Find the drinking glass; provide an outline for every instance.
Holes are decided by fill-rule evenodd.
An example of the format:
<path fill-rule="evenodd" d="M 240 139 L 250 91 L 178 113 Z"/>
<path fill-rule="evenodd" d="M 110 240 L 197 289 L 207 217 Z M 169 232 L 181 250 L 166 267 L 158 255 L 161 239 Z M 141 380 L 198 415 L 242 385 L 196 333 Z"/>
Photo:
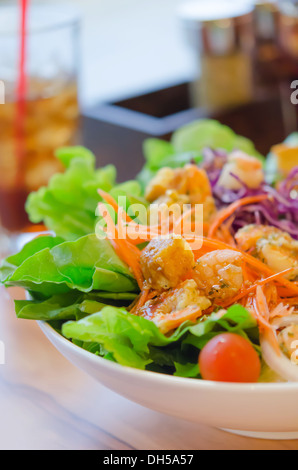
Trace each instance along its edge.
<path fill-rule="evenodd" d="M 25 67 L 26 77 L 23 104 L 19 102 L 17 90 L 20 85 L 20 60 L 21 38 L 20 26 L 21 12 L 18 6 L 0 6 L 0 226 L 3 246 L 3 233 L 11 235 L 26 229 L 28 222 L 24 207 L 28 194 L 46 184 L 53 174 L 64 169 L 54 156 L 56 148 L 77 143 L 79 127 L 79 108 L 78 97 L 79 39 L 80 19 L 77 11 L 67 4 L 56 3 L 35 5 L 29 3 L 25 41 Z"/>

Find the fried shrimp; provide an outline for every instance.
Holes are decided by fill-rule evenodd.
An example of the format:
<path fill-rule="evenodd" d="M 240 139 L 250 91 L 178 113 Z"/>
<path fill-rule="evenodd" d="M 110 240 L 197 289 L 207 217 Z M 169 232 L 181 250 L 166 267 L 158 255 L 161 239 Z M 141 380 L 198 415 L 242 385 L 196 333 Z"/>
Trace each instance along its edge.
<path fill-rule="evenodd" d="M 202 315 L 203 311 L 207 309 L 211 306 L 211 302 L 204 296 L 200 292 L 195 281 L 193 280 L 186 280 L 174 289 L 172 289 L 164 293 L 152 300 L 149 300 L 136 314 L 154 322 L 163 334 L 167 333 L 172 330 L 177 328 L 185 321 L 195 321 Z"/>
<path fill-rule="evenodd" d="M 175 189 L 175 170 L 165 167 L 158 171 L 156 175 L 149 183 L 146 189 L 145 193 L 145 197 L 149 202 L 153 202 L 162 196 L 166 194 L 167 191 L 171 189 Z"/>
<path fill-rule="evenodd" d="M 268 226 L 252 224 L 246 226 L 238 231 L 235 236 L 238 245 L 242 250 L 247 251 L 251 249 L 256 247 L 257 242 L 261 239 L 268 239 L 273 236 L 277 236 L 282 233 L 280 230 L 271 226 Z"/>
<path fill-rule="evenodd" d="M 217 250 L 206 254 L 199 259 L 194 270 L 195 274 L 194 277 L 200 290 L 204 293 L 205 296 L 212 300 L 218 300 L 225 301 L 235 296 L 240 290 L 243 284 L 242 261 L 241 254 L 231 250 Z"/>
<path fill-rule="evenodd" d="M 207 175 L 205 171 L 192 164 L 188 164 L 183 168 L 174 169 L 168 168 L 162 168 L 152 180 L 147 187 L 145 194 L 145 198 L 150 202 L 158 205 L 163 204 L 170 206 L 173 204 L 178 204 L 181 206 L 188 204 L 203 204 L 204 212 L 204 222 L 208 222 L 212 217 L 216 211 L 215 203 L 212 194 L 211 186 Z"/>
<path fill-rule="evenodd" d="M 194 256 L 189 245 L 181 236 L 174 235 L 167 239 L 153 239 L 143 251 L 140 258 L 141 268 L 147 285 L 151 288 L 158 290 L 164 290 L 176 287 L 181 281 L 184 276 L 194 267 L 195 263 Z"/>
<path fill-rule="evenodd" d="M 144 276 L 147 291 L 154 289 L 154 298 L 146 301 L 140 305 L 140 301 L 134 308 L 134 314 L 141 316 L 152 321 L 157 325 L 161 332 L 166 333 L 176 328 L 185 321 L 196 321 L 202 314 L 202 312 L 210 307 L 211 303 L 209 299 L 201 293 L 196 282 L 192 279 L 187 279 L 188 274 L 192 271 L 195 265 L 195 259 L 189 245 L 181 236 L 175 235 L 168 239 L 153 239 L 142 252 L 140 260 L 142 272 Z"/>
<path fill-rule="evenodd" d="M 234 190 L 240 189 L 243 185 L 243 183 L 250 188 L 255 189 L 259 187 L 264 181 L 264 174 L 261 161 L 240 151 L 234 151 L 229 155 L 227 164 L 223 168 L 218 184 L 219 185 L 227 189 Z"/>
<path fill-rule="evenodd" d="M 263 262 L 275 272 L 280 272 L 290 268 L 294 269 L 285 277 L 292 281 L 296 280 L 298 276 L 298 241 L 294 240 L 290 235 L 274 227 L 258 225 L 250 225 L 238 231 L 235 237 L 240 248 L 244 250 L 254 249 L 254 255 Z"/>

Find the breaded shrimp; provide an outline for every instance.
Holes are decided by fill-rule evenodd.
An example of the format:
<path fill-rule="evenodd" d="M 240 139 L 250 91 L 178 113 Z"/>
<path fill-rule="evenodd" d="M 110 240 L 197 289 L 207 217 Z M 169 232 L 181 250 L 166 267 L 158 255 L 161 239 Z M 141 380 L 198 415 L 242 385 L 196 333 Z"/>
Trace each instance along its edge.
<path fill-rule="evenodd" d="M 278 236 L 283 233 L 283 232 L 276 228 L 271 226 L 268 226 L 253 224 L 244 227 L 237 232 L 235 236 L 238 245 L 242 250 L 247 251 L 251 249 L 256 247 L 257 242 L 261 239 L 265 238 L 266 240 L 272 236 Z"/>
<path fill-rule="evenodd" d="M 212 194 L 211 186 L 207 175 L 205 171 L 192 164 L 188 164 L 183 168 L 174 169 L 168 168 L 161 169 L 149 184 L 145 192 L 145 197 L 149 202 L 157 204 L 165 204 L 169 206 L 173 204 L 178 204 L 181 206 L 188 204 L 203 204 L 204 212 L 204 222 L 208 222 L 216 212 L 215 203 Z"/>
<path fill-rule="evenodd" d="M 179 235 L 174 235 L 167 239 L 153 239 L 143 251 L 140 258 L 141 268 L 145 279 L 148 286 L 157 290 L 164 290 L 176 287 L 181 281 L 184 276 L 194 267 L 195 263 L 194 256 L 188 243 Z"/>
<path fill-rule="evenodd" d="M 226 189 L 235 190 L 239 189 L 243 186 L 241 182 L 250 188 L 255 189 L 259 187 L 264 181 L 264 174 L 261 161 L 240 151 L 233 151 L 228 158 L 228 162 L 224 165 L 218 184 Z"/>
<path fill-rule="evenodd" d="M 238 231 L 235 237 L 240 248 L 244 250 L 254 249 L 254 255 L 263 262 L 275 272 L 280 272 L 290 268 L 294 268 L 293 271 L 286 275 L 287 279 L 294 281 L 298 276 L 298 241 L 294 240 L 289 234 L 271 226 L 254 225 L 250 225 Z"/>
<path fill-rule="evenodd" d="M 154 322 L 163 334 L 167 333 L 172 330 L 177 328 L 186 320 L 195 322 L 202 314 L 202 312 L 210 307 L 211 303 L 206 297 L 202 296 L 194 280 L 186 280 L 174 289 L 172 289 L 162 294 L 154 299 L 147 302 L 136 314 Z"/>
<path fill-rule="evenodd" d="M 175 170 L 165 167 L 158 171 L 154 178 L 150 181 L 146 189 L 145 194 L 145 198 L 150 202 L 156 201 L 160 197 L 164 195 L 168 190 L 175 189 L 174 184 L 175 186 Z"/>
<path fill-rule="evenodd" d="M 223 301 L 234 297 L 240 290 L 243 284 L 242 262 L 241 253 L 231 250 L 217 250 L 206 254 L 199 259 L 194 270 L 194 277 L 201 292 L 207 297 L 212 300 L 219 300 Z"/>

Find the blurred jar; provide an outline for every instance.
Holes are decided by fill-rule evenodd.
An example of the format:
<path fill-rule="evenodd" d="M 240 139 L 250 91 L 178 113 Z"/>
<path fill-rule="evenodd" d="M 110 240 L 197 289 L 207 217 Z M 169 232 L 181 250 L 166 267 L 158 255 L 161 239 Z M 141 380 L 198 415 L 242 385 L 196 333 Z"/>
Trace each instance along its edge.
<path fill-rule="evenodd" d="M 254 35 L 253 12 L 253 6 L 239 2 L 224 1 L 217 1 L 188 3 L 181 6 L 178 13 L 189 42 L 195 53 L 196 60 L 200 70 L 200 77 L 198 82 L 194 84 L 193 91 L 194 106 L 202 106 L 208 109 L 228 107 L 248 102 L 253 98 L 253 74 L 252 59 L 255 40 Z"/>
<path fill-rule="evenodd" d="M 79 112 L 77 79 L 78 71 L 79 15 L 71 6 L 55 3 L 50 4 L 32 5 L 28 12 L 27 32 L 25 41 L 26 45 L 26 84 L 22 115 L 20 115 L 20 108 L 16 92 L 19 78 L 20 43 L 21 39 L 20 26 L 21 11 L 16 7 L 4 6 L 0 8 L 0 79 L 4 84 L 5 104 L 0 104 L 0 220 L 3 227 L 11 231 L 22 230 L 27 223 L 24 205 L 28 193 L 46 184 L 53 174 L 64 169 L 54 157 L 54 152 L 58 147 L 76 143 L 78 134 Z"/>
<path fill-rule="evenodd" d="M 298 73 L 298 1 L 286 1 L 288 0 L 280 2 L 279 7 L 280 12 L 279 27 L 279 35 L 278 33 L 279 44 L 282 50 L 286 55 L 292 64 L 292 74 L 295 75 Z M 298 77 L 296 75 L 296 80 Z"/>
<path fill-rule="evenodd" d="M 280 66 L 282 58 L 282 54 L 278 46 L 279 16 L 279 9 L 277 1 L 273 0 L 258 0 L 255 2 L 254 15 L 254 19 L 256 42 L 256 46 L 254 56 L 254 62 L 255 82 L 259 87 L 268 89 L 277 86 L 280 78 Z"/>
<path fill-rule="evenodd" d="M 298 79 L 298 1 L 282 0 L 279 4 L 279 23 L 278 42 L 283 58 L 282 64 L 280 68 L 280 88 L 285 126 L 285 133 L 288 134 L 297 131 L 298 125 L 298 108 L 292 98 L 293 90 L 293 84 L 296 89 L 296 82 Z"/>

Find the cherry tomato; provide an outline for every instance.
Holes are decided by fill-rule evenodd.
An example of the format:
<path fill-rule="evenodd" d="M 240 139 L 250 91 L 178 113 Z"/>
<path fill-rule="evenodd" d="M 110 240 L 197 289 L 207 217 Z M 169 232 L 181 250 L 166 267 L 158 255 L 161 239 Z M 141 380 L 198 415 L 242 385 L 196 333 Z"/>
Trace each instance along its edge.
<path fill-rule="evenodd" d="M 258 354 L 250 343 L 244 338 L 236 334 L 228 333 L 223 333 L 211 339 L 202 350 L 199 357 L 199 365 L 201 374 L 204 380 L 223 382 L 253 383 L 257 381 L 260 375 L 261 369 L 261 363 Z"/>

